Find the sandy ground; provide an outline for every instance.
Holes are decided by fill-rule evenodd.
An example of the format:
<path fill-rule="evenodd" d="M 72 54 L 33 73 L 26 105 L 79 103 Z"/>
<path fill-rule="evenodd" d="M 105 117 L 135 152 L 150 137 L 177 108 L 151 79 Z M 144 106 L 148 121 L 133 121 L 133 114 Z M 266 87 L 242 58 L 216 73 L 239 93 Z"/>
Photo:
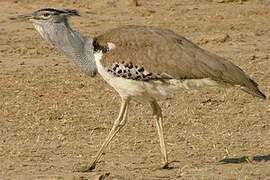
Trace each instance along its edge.
<path fill-rule="evenodd" d="M 120 103 L 117 93 L 99 77 L 90 78 L 78 71 L 62 54 L 58 53 L 45 42 L 41 38 L 30 23 L 10 21 L 8 17 L 33 11 L 44 7 L 67 8 L 77 8 L 81 13 L 81 17 L 71 18 L 72 26 L 87 36 L 92 37 L 111 28 L 126 24 L 139 24 L 166 27 L 178 32 L 202 47 L 228 59 L 241 67 L 254 79 L 259 83 L 262 91 L 270 95 L 270 1 L 256 0 L 244 1 L 222 0 L 167 0 L 139 0 L 140 6 L 136 7 L 125 1 L 85 0 L 52 0 L 48 2 L 32 0 L 0 0 L 0 145 L 0 180 L 62 180 L 113 179 L 117 180 L 138 179 L 270 179 L 270 100 L 264 101 L 253 97 L 236 89 L 206 88 L 198 92 L 188 91 L 179 91 L 167 99 L 160 101 L 165 117 L 165 137 L 167 141 L 171 170 L 160 170 L 161 155 L 154 122 L 149 106 L 133 102 L 128 124 L 114 140 L 105 153 L 96 170 L 90 173 L 72 173 L 74 164 L 90 162 L 110 129 L 114 120 L 117 116 Z"/>

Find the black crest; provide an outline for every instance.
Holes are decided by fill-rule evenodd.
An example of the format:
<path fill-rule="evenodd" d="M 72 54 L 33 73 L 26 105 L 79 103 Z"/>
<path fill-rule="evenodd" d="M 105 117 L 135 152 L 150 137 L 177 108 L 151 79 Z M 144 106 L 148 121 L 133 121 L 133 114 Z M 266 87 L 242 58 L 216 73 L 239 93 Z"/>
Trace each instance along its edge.
<path fill-rule="evenodd" d="M 73 9 L 66 9 L 60 10 L 62 9 L 48 8 L 43 8 L 45 9 L 41 9 L 35 12 L 39 12 L 46 11 L 53 12 L 59 14 L 67 14 L 73 16 L 80 16 L 77 10 Z"/>

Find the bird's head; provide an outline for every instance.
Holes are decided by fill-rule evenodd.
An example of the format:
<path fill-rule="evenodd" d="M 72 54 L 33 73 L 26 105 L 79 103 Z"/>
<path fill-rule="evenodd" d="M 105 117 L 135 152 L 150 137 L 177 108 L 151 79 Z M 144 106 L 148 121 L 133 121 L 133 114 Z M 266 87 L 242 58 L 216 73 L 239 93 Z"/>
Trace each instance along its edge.
<path fill-rule="evenodd" d="M 80 16 L 78 12 L 76 10 L 72 9 L 65 9 L 63 10 L 51 8 L 44 8 L 46 9 L 41 9 L 34 12 L 30 14 L 21 15 L 13 17 L 12 17 L 9 19 L 16 20 L 29 20 L 32 22 L 36 24 L 55 23 L 59 23 L 67 20 L 67 17 L 72 16 Z"/>

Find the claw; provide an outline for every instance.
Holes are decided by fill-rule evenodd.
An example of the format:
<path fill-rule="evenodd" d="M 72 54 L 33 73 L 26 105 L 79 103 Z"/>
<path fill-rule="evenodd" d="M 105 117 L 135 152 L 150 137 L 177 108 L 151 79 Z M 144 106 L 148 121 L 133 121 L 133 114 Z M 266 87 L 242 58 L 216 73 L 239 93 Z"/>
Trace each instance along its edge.
<path fill-rule="evenodd" d="M 160 168 L 165 169 L 171 169 L 173 168 L 169 166 L 169 163 L 166 163 Z"/>
<path fill-rule="evenodd" d="M 95 164 L 90 165 L 92 166 L 86 165 L 75 165 L 73 169 L 73 172 L 90 172 L 95 169 Z"/>

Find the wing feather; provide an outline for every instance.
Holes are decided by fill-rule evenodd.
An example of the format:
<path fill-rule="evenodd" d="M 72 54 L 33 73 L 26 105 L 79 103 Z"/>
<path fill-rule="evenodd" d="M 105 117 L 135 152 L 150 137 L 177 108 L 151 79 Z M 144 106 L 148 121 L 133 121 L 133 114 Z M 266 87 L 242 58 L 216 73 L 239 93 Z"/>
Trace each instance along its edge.
<path fill-rule="evenodd" d="M 148 26 L 137 26 L 131 25 L 129 26 L 125 26 L 113 29 L 95 38 L 96 42 L 101 46 L 107 47 L 107 43 L 114 43 L 116 48 L 105 53 L 101 62 L 105 67 L 116 62 L 131 62 L 135 65 L 142 66 L 149 72 L 159 74 L 164 73 L 176 79 L 195 79 L 210 78 L 221 83 L 246 87 L 257 94 L 262 94 L 257 87 L 257 83 L 252 80 L 246 75 L 242 69 L 221 57 L 220 57 L 202 49 L 184 37 L 173 32 L 173 31 L 156 27 Z"/>

